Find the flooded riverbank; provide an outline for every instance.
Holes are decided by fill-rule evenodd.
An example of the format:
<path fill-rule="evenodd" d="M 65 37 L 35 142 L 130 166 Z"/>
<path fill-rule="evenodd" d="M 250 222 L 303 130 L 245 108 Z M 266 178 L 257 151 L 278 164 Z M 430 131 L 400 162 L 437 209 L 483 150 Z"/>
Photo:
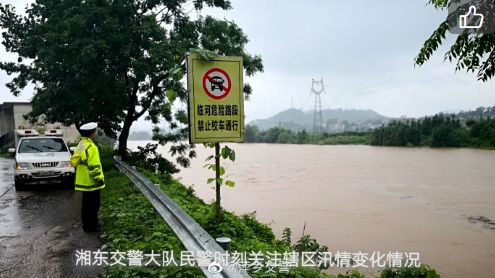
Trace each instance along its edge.
<path fill-rule="evenodd" d="M 237 152 L 236 163 L 225 162 L 227 176 L 236 182 L 235 188 L 222 187 L 222 204 L 226 209 L 241 213 L 256 211 L 260 220 L 271 225 L 279 238 L 284 227 L 291 227 L 295 239 L 300 236 L 305 222 L 305 232 L 329 247 L 329 251 L 369 252 L 380 251 L 419 252 L 421 261 L 432 266 L 444 277 L 491 277 L 495 271 L 495 229 L 489 222 L 495 220 L 495 151 L 464 149 L 389 148 L 363 146 L 335 146 L 252 144 L 230 144 Z M 198 158 L 192 161 L 191 168 L 184 169 L 177 175 L 185 185 L 194 185 L 198 195 L 206 201 L 214 200 L 214 190 L 205 182 L 213 173 L 202 167 L 206 157 L 212 154 L 213 150 L 198 146 Z M 129 147 L 146 144 L 135 140 Z"/>

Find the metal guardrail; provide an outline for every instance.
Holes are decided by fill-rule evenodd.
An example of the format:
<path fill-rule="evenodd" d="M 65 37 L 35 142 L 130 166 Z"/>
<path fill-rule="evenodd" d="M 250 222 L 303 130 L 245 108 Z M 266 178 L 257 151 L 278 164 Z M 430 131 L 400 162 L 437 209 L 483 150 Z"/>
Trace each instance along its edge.
<path fill-rule="evenodd" d="M 135 184 L 151 203 L 155 209 L 169 225 L 188 251 L 201 251 L 225 254 L 225 250 L 193 219 L 186 213 L 169 197 L 154 184 L 143 175 L 137 171 L 118 157 L 114 157 L 116 167 L 122 172 Z M 207 266 L 199 266 L 206 277 L 212 277 L 216 278 L 223 277 L 227 278 L 250 277 L 245 271 L 232 269 L 224 266 L 220 273 L 215 273 L 209 270 Z"/>

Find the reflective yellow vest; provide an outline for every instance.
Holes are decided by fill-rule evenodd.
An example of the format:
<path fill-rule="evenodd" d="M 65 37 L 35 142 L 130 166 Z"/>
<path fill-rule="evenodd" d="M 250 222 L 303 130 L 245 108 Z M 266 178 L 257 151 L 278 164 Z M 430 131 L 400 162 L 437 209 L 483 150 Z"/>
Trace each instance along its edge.
<path fill-rule="evenodd" d="M 79 191 L 91 191 L 103 189 L 105 187 L 103 171 L 101 165 L 98 148 L 92 140 L 83 136 L 70 160 L 72 166 L 76 167 L 76 174 L 75 189 Z"/>

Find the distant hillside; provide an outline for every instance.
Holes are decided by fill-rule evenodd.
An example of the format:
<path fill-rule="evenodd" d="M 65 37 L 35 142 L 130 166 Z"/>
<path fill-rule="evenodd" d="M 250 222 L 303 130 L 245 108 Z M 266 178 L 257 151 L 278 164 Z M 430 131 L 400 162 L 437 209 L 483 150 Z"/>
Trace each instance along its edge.
<path fill-rule="evenodd" d="M 151 134 L 145 131 L 140 131 L 136 132 L 132 132 L 129 136 L 128 140 L 132 141 L 145 140 L 151 140 L 152 138 Z"/>
<path fill-rule="evenodd" d="M 345 125 L 352 126 L 356 130 L 373 128 L 377 125 L 388 122 L 390 119 L 372 110 L 363 110 L 351 109 L 347 110 L 341 109 L 327 109 L 322 111 L 323 125 L 330 131 L 339 131 L 340 129 L 345 130 Z M 275 127 L 281 127 L 296 130 L 312 130 L 313 126 L 314 111 L 304 111 L 296 109 L 288 109 L 266 119 L 260 119 L 251 121 L 248 125 L 253 125 L 262 130 L 266 130 Z"/>

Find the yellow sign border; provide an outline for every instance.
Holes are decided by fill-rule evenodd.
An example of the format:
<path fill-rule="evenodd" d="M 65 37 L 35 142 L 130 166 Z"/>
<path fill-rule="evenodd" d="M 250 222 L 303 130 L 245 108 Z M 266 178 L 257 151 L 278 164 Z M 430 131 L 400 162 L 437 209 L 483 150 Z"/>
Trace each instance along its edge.
<path fill-rule="evenodd" d="M 189 54 L 187 57 L 187 78 L 188 100 L 189 131 L 189 141 L 191 144 L 200 143 L 210 143 L 231 142 L 244 143 L 244 123 L 245 119 L 244 112 L 244 94 L 243 89 L 244 85 L 243 80 L 243 61 L 242 57 L 226 56 L 218 56 L 207 61 L 196 54 Z M 195 78 L 194 67 L 194 61 L 200 61 L 203 63 L 211 63 L 211 68 L 220 67 L 218 64 L 222 62 L 235 62 L 239 64 L 239 76 L 237 79 L 239 80 L 238 97 L 239 101 L 238 105 L 239 109 L 238 112 L 240 116 L 238 136 L 232 137 L 198 137 L 196 132 L 195 105 L 197 104 L 194 97 L 196 93 L 203 93 L 203 85 L 194 83 Z M 232 85 L 231 91 L 228 94 L 236 93 Z M 229 73 L 230 79 L 235 78 Z"/>

